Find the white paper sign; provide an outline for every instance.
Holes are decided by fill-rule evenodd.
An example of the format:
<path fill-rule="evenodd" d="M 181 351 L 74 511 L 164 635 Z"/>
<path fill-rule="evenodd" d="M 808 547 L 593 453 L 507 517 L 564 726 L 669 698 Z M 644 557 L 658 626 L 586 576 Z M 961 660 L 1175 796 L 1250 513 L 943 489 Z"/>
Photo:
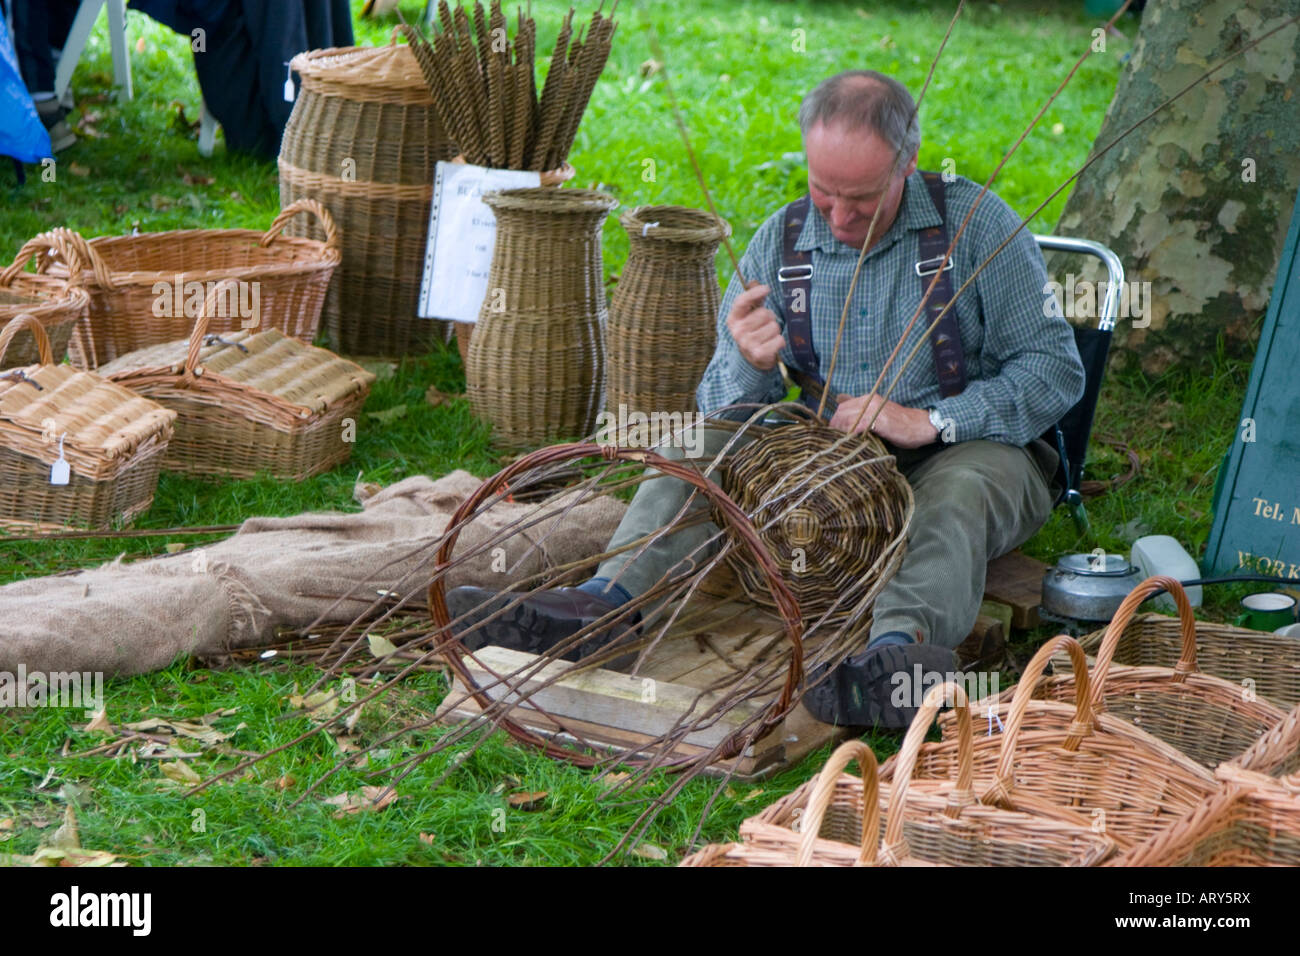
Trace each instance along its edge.
<path fill-rule="evenodd" d="M 540 186 L 540 173 L 533 171 L 502 170 L 439 161 L 436 170 L 418 314 L 422 318 L 448 319 L 461 322 L 475 322 L 487 291 L 488 275 L 494 247 L 496 223 L 492 211 L 481 199 L 482 193 L 502 189 Z"/>

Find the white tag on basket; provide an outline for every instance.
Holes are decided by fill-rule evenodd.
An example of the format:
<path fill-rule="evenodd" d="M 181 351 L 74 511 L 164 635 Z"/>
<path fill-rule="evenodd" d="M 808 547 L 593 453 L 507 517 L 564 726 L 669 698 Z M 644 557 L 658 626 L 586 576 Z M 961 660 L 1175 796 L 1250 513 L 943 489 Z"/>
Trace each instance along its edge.
<path fill-rule="evenodd" d="M 289 71 L 283 89 L 283 94 L 285 102 L 293 102 L 295 98 L 295 89 L 292 77 L 292 71 L 287 62 L 285 64 Z"/>
<path fill-rule="evenodd" d="M 66 433 L 59 438 L 59 457 L 51 466 L 50 485 L 68 485 L 70 481 L 70 466 L 63 454 L 63 444 Z"/>

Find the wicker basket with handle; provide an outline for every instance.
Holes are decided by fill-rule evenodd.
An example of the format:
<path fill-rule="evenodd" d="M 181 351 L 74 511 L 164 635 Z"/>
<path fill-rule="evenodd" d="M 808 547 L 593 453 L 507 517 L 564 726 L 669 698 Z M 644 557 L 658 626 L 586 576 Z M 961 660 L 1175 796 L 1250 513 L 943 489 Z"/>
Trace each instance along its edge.
<path fill-rule="evenodd" d="M 162 457 L 171 436 L 176 413 L 101 377 L 55 364 L 43 326 L 35 317 L 21 315 L 9 321 L 0 332 L 0 360 L 19 331 L 32 333 L 41 362 L 0 373 L 0 528 L 32 530 L 67 526 L 103 529 L 126 524 L 151 507 Z M 52 484 L 52 467 L 61 457 L 68 464 L 68 483 Z"/>
<path fill-rule="evenodd" d="M 600 242 L 601 221 L 616 204 L 614 197 L 592 190 L 539 187 L 487 192 L 482 199 L 496 215 L 497 227 L 487 293 L 470 345 L 466 373 L 469 397 L 476 413 L 493 424 L 495 440 L 505 447 L 524 449 L 592 433 L 601 407 L 604 370 L 604 327 L 607 311 L 603 287 Z"/>
<path fill-rule="evenodd" d="M 350 456 L 356 421 L 374 378 L 372 373 L 326 350 L 304 344 L 275 330 L 208 334 L 208 317 L 226 282 L 210 293 L 189 337 L 127 355 L 101 369 L 104 376 L 177 411 L 176 437 L 169 447 L 164 469 L 192 474 L 248 478 L 264 472 L 275 478 L 301 480 L 332 468 Z"/>
<path fill-rule="evenodd" d="M 1249 687 L 1197 671 L 1196 623 L 1184 589 L 1174 578 L 1154 576 L 1140 583 L 1121 604 L 1098 647 L 1090 678 L 1093 713 L 1105 712 L 1126 720 L 1175 747 L 1209 769 L 1241 757 L 1264 735 L 1286 717 L 1283 710 L 1249 692 Z M 1114 652 L 1135 611 L 1150 595 L 1166 589 L 1176 601 L 1182 638 L 1181 655 L 1175 667 L 1113 665 Z M 1033 692 L 1047 700 L 1067 701 L 1075 696 L 1075 679 L 1071 673 L 1043 679 Z M 1009 707 L 1015 688 L 1003 692 L 995 701 L 980 701 L 976 708 L 982 713 L 990 706 Z M 946 736 L 953 730 L 952 721 L 942 721 Z"/>
<path fill-rule="evenodd" d="M 70 340 L 79 322 L 85 318 L 90 299 L 87 292 L 63 279 L 22 271 L 32 259 L 50 251 L 41 243 L 23 245 L 10 266 L 0 273 L 0 325 L 22 314 L 30 315 L 41 323 L 49 339 L 54 363 L 60 363 L 67 352 Z M 4 361 L 4 367 L 25 366 L 39 363 L 40 359 L 35 343 L 24 336 L 11 344 Z"/>
<path fill-rule="evenodd" d="M 44 233 L 31 241 L 47 243 L 58 260 L 48 272 L 67 277 L 90 292 L 88 316 L 72 337 L 71 358 L 77 367 L 94 369 L 130 352 L 187 336 L 205 296 L 223 280 L 235 280 L 227 303 L 209 320 L 214 333 L 246 328 L 278 329 L 283 333 L 309 342 L 316 334 L 321 308 L 331 276 L 340 259 L 338 235 L 329 213 L 319 203 L 304 199 L 284 209 L 264 233 L 249 229 L 193 229 L 86 240 L 67 229 L 57 239 Z M 309 213 L 324 223 L 325 242 L 281 235 L 287 223 L 300 213 Z"/>
<path fill-rule="evenodd" d="M 688 412 L 695 409 L 695 390 L 714 350 L 720 292 L 714 260 L 720 241 L 730 235 L 730 225 L 701 210 L 677 206 L 644 206 L 625 212 L 619 220 L 629 236 L 630 252 L 610 303 L 607 406 L 616 413 L 620 405 L 645 412 Z"/>

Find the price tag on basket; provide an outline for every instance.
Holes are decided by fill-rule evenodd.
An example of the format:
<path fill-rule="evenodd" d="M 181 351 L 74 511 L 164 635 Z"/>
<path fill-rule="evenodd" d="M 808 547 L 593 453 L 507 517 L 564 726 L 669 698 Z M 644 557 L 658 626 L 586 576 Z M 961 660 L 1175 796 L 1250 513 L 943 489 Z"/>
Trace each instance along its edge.
<path fill-rule="evenodd" d="M 51 465 L 50 480 L 50 485 L 68 485 L 70 481 L 70 465 L 64 457 L 63 449 L 66 432 L 59 439 L 59 458 Z"/>

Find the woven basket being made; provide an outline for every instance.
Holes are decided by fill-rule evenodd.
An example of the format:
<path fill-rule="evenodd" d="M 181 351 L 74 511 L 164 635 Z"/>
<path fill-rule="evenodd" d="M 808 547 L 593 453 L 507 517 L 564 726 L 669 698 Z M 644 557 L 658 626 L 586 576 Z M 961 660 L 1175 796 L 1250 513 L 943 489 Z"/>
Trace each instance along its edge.
<path fill-rule="evenodd" d="M 629 236 L 630 251 L 611 301 L 608 335 L 608 371 L 607 406 L 616 412 L 620 405 L 647 413 L 694 411 L 696 389 L 715 348 L 717 314 L 721 297 L 714 260 L 721 240 L 730 235 L 730 226 L 705 211 L 677 206 L 644 206 L 625 212 L 619 220 Z"/>
<path fill-rule="evenodd" d="M 21 315 L 9 321 L 0 332 L 0 363 L 13 338 L 24 329 L 34 337 L 40 363 L 0 372 L 0 529 L 36 530 L 63 527 L 109 528 L 126 524 L 151 507 L 161 461 L 171 435 L 175 412 L 91 373 L 56 364 L 41 322 L 31 316 Z M 69 470 L 67 484 L 54 484 L 52 467 L 62 458 Z"/>
<path fill-rule="evenodd" d="M 1209 769 L 1241 757 L 1267 732 L 1280 724 L 1286 712 L 1250 692 L 1250 685 L 1235 684 L 1197 670 L 1196 623 L 1187 595 L 1177 580 L 1157 575 L 1140 583 L 1120 605 L 1100 644 L 1090 678 L 1093 713 L 1106 713 L 1121 718 L 1168 743 Z M 1176 601 L 1183 643 L 1179 659 L 1175 667 L 1113 665 L 1114 651 L 1138 606 L 1160 590 L 1167 590 Z M 1074 699 L 1077 690 L 1073 673 L 1044 678 L 1034 690 L 1036 697 L 1063 702 Z M 994 700 L 977 703 L 979 713 L 999 704 L 1006 710 L 1018 689 L 1010 688 Z M 946 734 L 952 730 L 952 721 L 941 721 Z"/>
<path fill-rule="evenodd" d="M 90 300 L 89 294 L 85 290 L 70 284 L 67 280 L 45 275 L 33 275 L 23 271 L 30 260 L 48 249 L 40 243 L 34 244 L 24 245 L 10 266 L 0 273 L 0 326 L 21 314 L 30 315 L 41 323 L 49 339 L 54 363 L 59 364 L 67 352 L 70 340 L 79 322 L 85 318 Z M 4 361 L 4 366 L 11 367 L 38 364 L 40 360 L 35 343 L 25 336 L 12 343 Z"/>
<path fill-rule="evenodd" d="M 1085 658 L 1076 640 L 1060 635 L 1043 645 L 1026 667 L 1010 707 L 994 712 L 1005 732 L 979 737 L 974 746 L 975 772 L 980 802 L 1033 813 L 1071 811 L 1101 830 L 1126 850 L 1171 825 L 1219 787 L 1210 771 L 1170 745 L 1117 717 L 1093 712 Z M 1076 679 L 1074 705 L 1032 699 L 1032 694 L 1052 655 L 1061 649 L 1069 653 Z M 919 777 L 948 777 L 960 756 L 958 741 L 947 740 L 924 747 L 916 765 Z M 891 780 L 896 764 L 893 758 L 882 767 L 882 777 Z M 981 720 L 987 717 L 985 710 L 976 710 Z"/>
<path fill-rule="evenodd" d="M 870 604 L 902 563 L 914 505 L 912 489 L 878 439 L 866 433 L 851 436 L 822 424 L 807 411 L 805 422 L 774 427 L 724 460 L 718 480 L 724 491 L 748 514 L 796 595 L 806 621 L 825 615 L 828 622 L 851 617 L 868 627 Z M 751 569 L 742 561 L 728 559 L 747 597 L 766 606 L 770 600 Z"/>
<path fill-rule="evenodd" d="M 277 479 L 301 480 L 328 470 L 349 458 L 360 411 L 375 375 L 325 350 L 304 344 L 275 330 L 208 334 L 207 317 L 221 286 L 210 296 L 189 338 L 130 354 L 102 368 L 103 375 L 178 412 L 176 436 L 169 448 L 163 468 L 190 474 L 247 478 L 263 472 Z"/>
<path fill-rule="evenodd" d="M 610 195 L 591 190 L 538 187 L 485 193 L 483 200 L 494 212 L 497 222 L 495 244 L 485 300 L 471 341 L 466 372 L 469 398 L 476 414 L 493 424 L 495 440 L 504 447 L 521 450 L 592 433 L 602 404 L 604 365 L 604 329 L 607 313 L 602 277 L 600 234 L 602 220 L 618 202 Z"/>
<path fill-rule="evenodd" d="M 892 786 L 878 783 L 875 756 L 862 741 L 849 741 L 834 752 L 819 776 L 740 826 L 744 847 L 733 856 L 752 857 L 756 865 L 1091 866 L 1113 854 L 1116 844 L 1067 812 L 1056 816 L 1022 813 L 979 804 L 973 790 L 973 738 L 971 714 L 963 688 L 954 682 L 932 687 L 903 741 Z M 938 708 L 946 702 L 953 704 L 960 728 L 959 759 L 955 780 L 914 780 L 912 771 Z M 855 760 L 863 772 L 862 780 L 841 772 Z"/>
<path fill-rule="evenodd" d="M 408 46 L 393 44 L 385 47 L 324 49 L 297 54 L 290 65 L 301 76 L 301 87 L 284 132 L 278 163 L 282 206 L 307 197 L 329 208 L 342 236 L 342 258 L 323 308 L 331 349 L 354 355 L 395 356 L 424 350 L 447 337 L 447 323 L 418 318 L 417 311 L 436 162 L 451 159 L 456 151 L 439 122 L 426 83 Z M 292 224 L 291 234 L 321 237 L 318 226 L 303 222 Z"/>
<path fill-rule="evenodd" d="M 1256 695 L 1286 710 L 1300 704 L 1300 642 L 1294 638 L 1222 624 L 1198 621 L 1195 625 L 1195 648 L 1197 665 L 1201 672 L 1219 677 L 1242 688 L 1249 688 Z M 1174 668 L 1185 655 L 1185 637 L 1179 619 L 1154 613 L 1136 615 L 1128 622 L 1115 644 L 1113 662 L 1123 665 Z M 1083 637 L 1080 642 L 1087 654 L 1095 656 L 1110 629 L 1106 628 Z"/>
<path fill-rule="evenodd" d="M 93 369 L 131 352 L 187 336 L 206 297 L 222 279 L 236 282 L 209 321 L 214 333 L 242 329 L 272 328 L 308 342 L 315 336 L 326 289 L 339 259 L 338 236 L 329 213 L 319 204 L 305 199 L 284 209 L 264 233 L 248 229 L 193 229 L 86 240 L 69 230 L 54 230 L 30 240 L 51 249 L 58 261 L 49 267 L 49 273 L 68 277 L 91 293 L 88 314 L 71 341 L 72 362 L 79 367 Z M 280 235 L 286 224 L 300 213 L 310 213 L 324 224 L 325 242 Z"/>

